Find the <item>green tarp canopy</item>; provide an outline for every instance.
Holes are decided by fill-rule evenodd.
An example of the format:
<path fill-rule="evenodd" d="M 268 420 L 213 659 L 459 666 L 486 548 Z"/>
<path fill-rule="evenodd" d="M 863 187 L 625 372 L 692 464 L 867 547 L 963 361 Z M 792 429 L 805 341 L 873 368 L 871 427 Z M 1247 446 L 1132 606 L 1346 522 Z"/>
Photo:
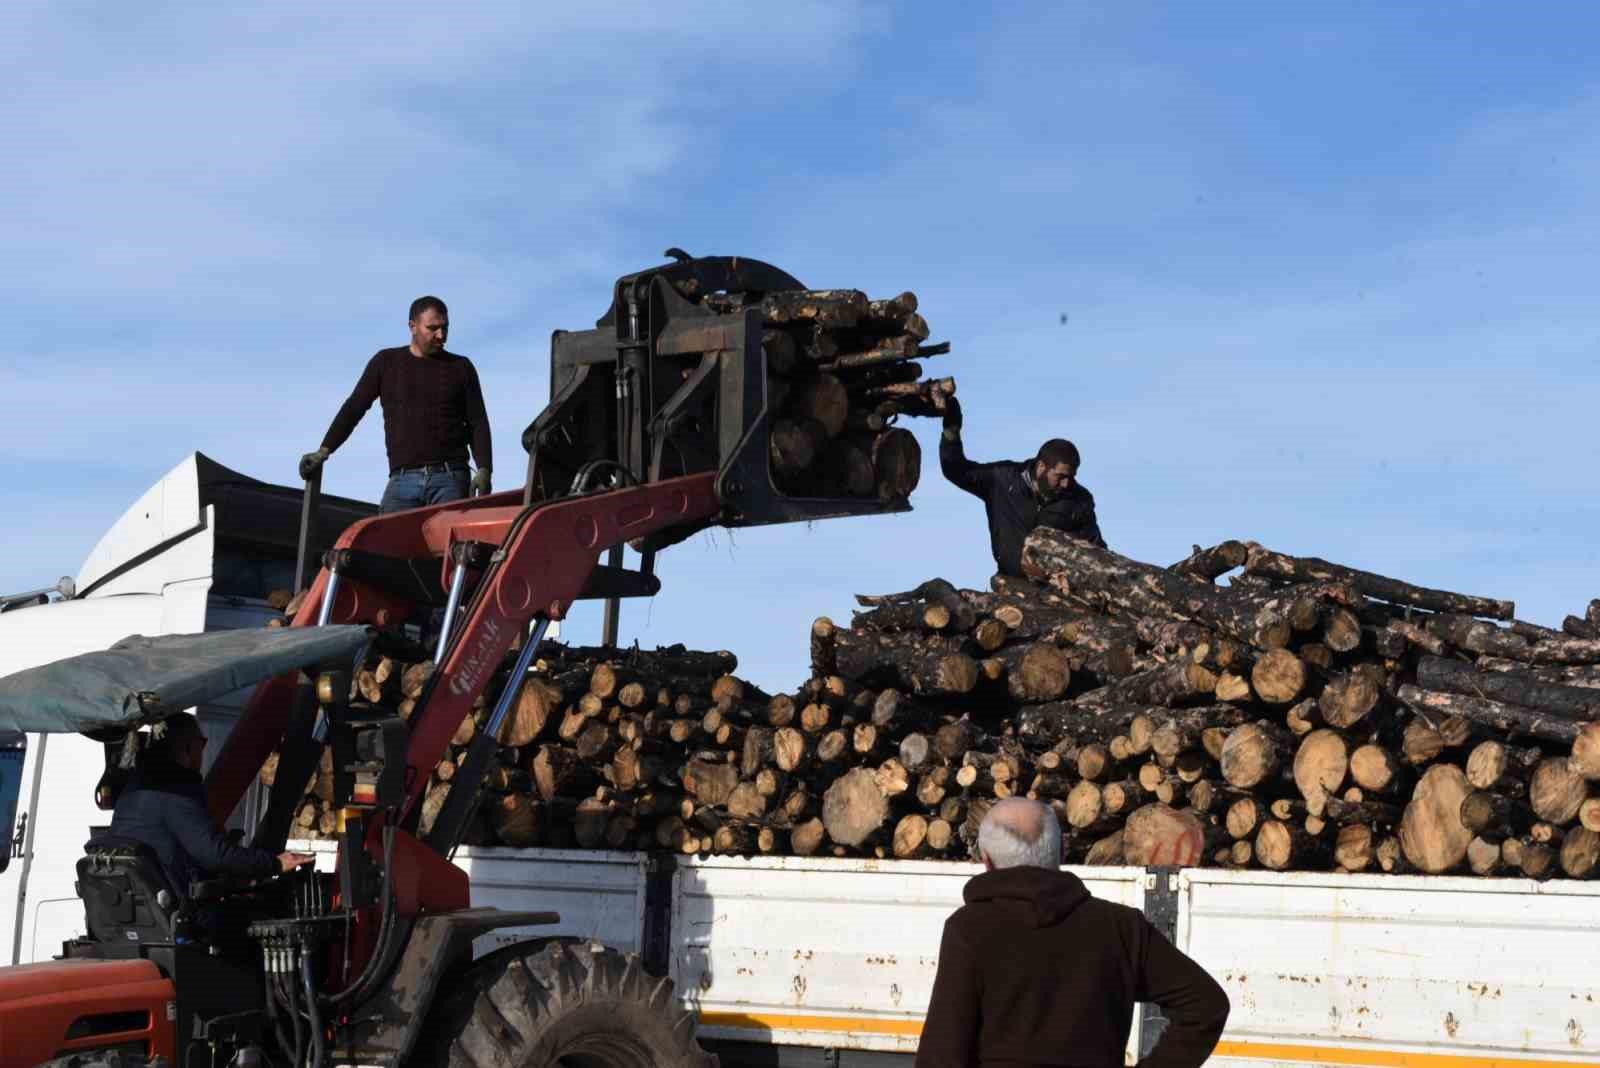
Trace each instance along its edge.
<path fill-rule="evenodd" d="M 0 678 L 0 735 L 8 731 L 55 733 L 85 733 L 114 728 L 135 727 L 226 695 L 280 674 L 326 662 L 350 666 L 372 638 L 370 629 L 359 624 L 316 627 L 234 630 L 198 634 L 126 637 L 107 650 L 82 654 Z"/>

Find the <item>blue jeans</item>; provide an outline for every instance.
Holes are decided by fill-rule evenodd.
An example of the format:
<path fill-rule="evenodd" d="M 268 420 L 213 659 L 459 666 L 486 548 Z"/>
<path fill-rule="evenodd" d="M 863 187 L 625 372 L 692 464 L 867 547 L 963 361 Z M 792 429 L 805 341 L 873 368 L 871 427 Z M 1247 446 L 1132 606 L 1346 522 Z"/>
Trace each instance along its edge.
<path fill-rule="evenodd" d="M 425 471 L 417 470 L 396 472 L 390 476 L 380 503 L 380 513 L 388 513 L 450 502 L 468 497 L 470 481 L 468 469 L 464 465 L 447 469 L 441 466 L 431 467 Z"/>

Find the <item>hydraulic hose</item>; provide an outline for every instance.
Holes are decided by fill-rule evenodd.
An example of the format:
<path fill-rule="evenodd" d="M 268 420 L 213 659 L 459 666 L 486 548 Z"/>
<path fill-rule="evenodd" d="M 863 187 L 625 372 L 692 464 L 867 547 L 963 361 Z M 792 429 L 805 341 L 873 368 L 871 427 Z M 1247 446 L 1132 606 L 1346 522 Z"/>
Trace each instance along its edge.
<path fill-rule="evenodd" d="M 298 1068 L 303 1064 L 305 1045 L 304 1025 L 299 1004 L 298 989 L 291 971 L 285 984 L 294 1035 L 294 1043 L 293 1064 Z"/>
<path fill-rule="evenodd" d="M 311 1057 L 310 1068 L 323 1068 L 325 1060 L 324 1032 L 318 1005 L 318 998 L 309 954 L 301 952 L 301 975 L 307 1007 L 311 1047 Z"/>
<path fill-rule="evenodd" d="M 387 969 L 395 926 L 394 917 L 396 906 L 392 892 L 392 881 L 394 830 L 392 824 L 383 827 L 383 879 L 381 892 L 383 904 L 382 917 L 372 956 L 361 974 L 342 991 L 317 996 L 322 1006 L 333 1007 L 352 1001 L 363 999 Z"/>

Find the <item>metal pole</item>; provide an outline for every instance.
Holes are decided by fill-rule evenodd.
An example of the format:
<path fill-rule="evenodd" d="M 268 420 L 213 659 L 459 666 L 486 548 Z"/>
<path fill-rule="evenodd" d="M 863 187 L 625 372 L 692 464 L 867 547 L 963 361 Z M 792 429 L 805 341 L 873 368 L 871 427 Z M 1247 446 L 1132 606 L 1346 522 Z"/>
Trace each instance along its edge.
<path fill-rule="evenodd" d="M 454 570 L 434 658 L 435 665 L 443 663 L 444 655 L 452 632 L 454 620 L 462 598 L 467 568 L 465 562 L 458 562 Z"/>
<path fill-rule="evenodd" d="M 603 612 L 602 645 L 609 647 L 616 647 L 618 641 L 620 616 L 620 597 L 611 597 L 606 600 Z M 613 568 L 619 568 L 623 561 L 623 547 L 619 544 L 608 550 L 607 565 Z"/>
<path fill-rule="evenodd" d="M 305 489 L 303 494 L 294 590 L 297 594 L 305 590 L 310 579 L 310 558 L 317 536 L 317 522 L 320 505 L 321 472 L 320 468 L 305 480 Z"/>
<path fill-rule="evenodd" d="M 328 625 L 330 621 L 334 603 L 339 589 L 339 572 L 335 570 L 330 570 L 320 606 L 316 625 L 321 626 Z"/>
<path fill-rule="evenodd" d="M 507 683 L 484 729 L 487 738 L 496 738 L 511 707 L 518 697 L 530 665 L 550 623 L 546 617 L 537 621 L 531 634 L 520 652 Z"/>

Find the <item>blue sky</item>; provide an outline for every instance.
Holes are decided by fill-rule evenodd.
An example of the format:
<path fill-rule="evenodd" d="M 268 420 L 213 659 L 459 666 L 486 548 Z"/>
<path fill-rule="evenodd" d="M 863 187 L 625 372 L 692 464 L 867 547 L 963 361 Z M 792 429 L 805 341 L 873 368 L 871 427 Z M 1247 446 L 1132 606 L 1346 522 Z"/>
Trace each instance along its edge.
<path fill-rule="evenodd" d="M 549 332 L 592 324 L 617 276 L 658 261 L 666 246 L 768 259 L 813 286 L 918 292 L 935 335 L 955 348 L 927 369 L 959 378 L 973 457 L 1025 456 L 1049 435 L 1075 439 L 1111 546 L 1165 564 L 1199 544 L 1235 536 L 1454 589 L 1516 599 L 1521 617 L 1551 625 L 1595 596 L 1600 329 L 1593 282 L 1600 235 L 1600 83 L 1590 49 L 1600 18 L 1589 5 L 1193 4 L 617 4 L 603 5 L 147 5 L 25 4 L 12 8 L 8 134 L 14 162 L 0 174 L 8 310 L 0 385 L 0 508 L 10 520 L 0 590 L 37 586 L 75 569 L 103 530 L 143 489 L 194 449 L 264 480 L 293 482 L 295 457 L 314 446 L 372 350 L 404 341 L 409 299 L 433 291 L 451 303 L 453 348 L 477 362 L 494 425 L 500 486 L 523 466 L 517 435 L 545 401 Z M 848 619 L 854 593 L 907 588 L 935 574 L 982 587 L 991 571 L 980 505 L 940 480 L 933 423 L 916 426 L 927 462 L 911 515 L 701 535 L 662 558 L 663 595 L 624 611 L 625 637 L 736 651 L 748 678 L 777 689 L 804 677 L 808 623 L 819 614 Z M 329 490 L 375 499 L 383 485 L 382 430 L 376 410 L 329 465 Z M 581 639 L 598 631 L 595 607 L 568 626 Z"/>

